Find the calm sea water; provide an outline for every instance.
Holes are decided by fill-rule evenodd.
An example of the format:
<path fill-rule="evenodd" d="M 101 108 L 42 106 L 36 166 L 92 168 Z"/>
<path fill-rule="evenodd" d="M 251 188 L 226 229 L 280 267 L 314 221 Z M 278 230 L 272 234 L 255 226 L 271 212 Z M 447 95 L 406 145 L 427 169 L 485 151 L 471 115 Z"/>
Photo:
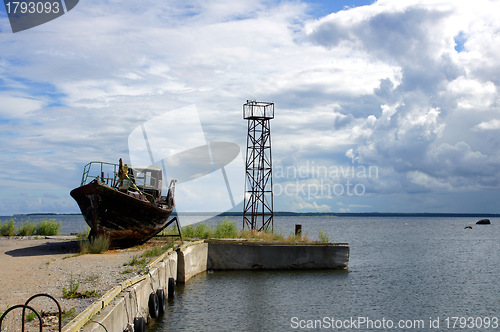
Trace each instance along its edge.
<path fill-rule="evenodd" d="M 351 253 L 348 271 L 245 271 L 204 273 L 193 278 L 185 285 L 177 286 L 176 297 L 168 303 L 168 309 L 164 316 L 148 324 L 148 332 L 171 331 L 265 331 L 312 330 L 388 330 L 392 321 L 392 330 L 445 331 L 465 331 L 500 330 L 500 219 L 491 218 L 492 225 L 474 225 L 479 218 L 393 217 L 276 217 L 274 223 L 276 230 L 286 235 L 293 233 L 295 224 L 301 224 L 304 234 L 308 233 L 310 238 L 316 238 L 320 229 L 329 235 L 331 241 L 350 243 Z M 81 215 L 70 216 L 30 216 L 31 221 L 47 218 L 54 218 L 62 223 L 61 233 L 82 232 L 86 225 Z M 207 223 L 214 224 L 223 218 L 214 218 Z M 16 222 L 23 222 L 27 217 L 16 217 Z M 240 217 L 230 217 L 240 225 Z M 11 217 L 0 217 L 1 222 Z M 472 224 L 472 230 L 463 228 Z M 406 328 L 398 328 L 399 322 Z M 489 322 L 490 329 L 484 329 Z M 330 324 L 338 324 L 332 329 Z M 469 317 L 475 318 L 473 324 Z"/>
<path fill-rule="evenodd" d="M 176 296 L 169 304 L 166 314 L 149 325 L 149 331 L 266 331 L 309 330 L 331 330 L 331 324 L 338 326 L 334 330 L 387 330 L 399 330 L 440 331 L 465 330 L 472 331 L 483 330 L 487 323 L 493 331 L 495 319 L 500 318 L 500 220 L 491 219 L 493 225 L 474 225 L 478 218 L 384 217 L 276 217 L 275 229 L 286 234 L 293 232 L 295 224 L 302 224 L 303 232 L 314 238 L 320 229 L 329 234 L 331 241 L 350 243 L 351 254 L 348 272 L 330 271 L 249 271 L 204 273 L 193 278 L 185 285 L 178 286 Z M 496 321 L 496 331 L 500 329 L 500 322 Z M 473 229 L 463 229 L 468 225 L 473 225 Z M 475 318 L 472 324 L 468 317 Z"/>

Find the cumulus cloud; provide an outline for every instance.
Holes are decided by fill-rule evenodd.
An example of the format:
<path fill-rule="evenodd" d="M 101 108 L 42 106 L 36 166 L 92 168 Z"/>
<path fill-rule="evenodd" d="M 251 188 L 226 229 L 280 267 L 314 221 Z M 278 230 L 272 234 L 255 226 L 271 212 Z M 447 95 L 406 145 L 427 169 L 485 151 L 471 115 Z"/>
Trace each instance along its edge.
<path fill-rule="evenodd" d="M 480 131 L 487 130 L 495 130 L 500 129 L 500 119 L 493 119 L 490 121 L 485 121 L 480 123 L 473 128 Z"/>
<path fill-rule="evenodd" d="M 488 13 L 496 4 L 486 1 L 473 5 L 461 2 L 440 3 L 413 1 L 379 1 L 373 5 L 332 14 L 309 24 L 306 28 L 307 39 L 312 43 L 333 50 L 349 47 L 371 58 L 392 65 L 401 75 L 395 79 L 382 79 L 370 102 L 371 107 L 364 107 L 371 112 L 363 116 L 359 113 L 350 121 L 351 139 L 358 145 L 350 154 L 355 153 L 359 161 L 393 169 L 392 177 L 400 180 L 397 186 L 409 192 L 415 189 L 414 184 L 439 192 L 444 191 L 477 190 L 486 185 L 498 185 L 498 152 L 479 145 L 478 141 L 491 140 L 489 132 L 497 127 L 497 119 L 479 120 L 492 116 L 498 117 L 496 77 L 492 73 L 484 76 L 485 68 L 491 68 L 491 60 L 479 61 L 489 53 L 489 45 L 482 51 L 482 41 L 493 40 L 492 34 L 498 26 L 497 22 L 492 21 Z M 348 104 L 341 104 L 341 110 L 335 110 L 346 117 L 353 114 Z M 459 54 L 455 48 L 455 37 L 461 35 L 464 46 Z M 472 111 L 476 116 L 476 122 L 465 125 L 472 116 Z M 487 28 L 477 26 L 481 19 Z M 385 181 L 385 185 L 394 186 L 390 181 Z M 476 135 L 480 132 L 484 135 L 480 138 Z M 487 115 L 476 115 L 486 111 Z M 460 127 L 453 126 L 460 121 Z M 474 56 L 478 61 L 472 62 Z"/>

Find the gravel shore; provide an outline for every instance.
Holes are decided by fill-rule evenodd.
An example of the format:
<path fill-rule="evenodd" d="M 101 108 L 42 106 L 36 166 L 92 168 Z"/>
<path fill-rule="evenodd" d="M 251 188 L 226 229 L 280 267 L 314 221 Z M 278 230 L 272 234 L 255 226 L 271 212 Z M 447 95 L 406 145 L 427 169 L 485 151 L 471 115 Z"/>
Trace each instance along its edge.
<path fill-rule="evenodd" d="M 0 314 L 10 306 L 24 304 L 27 299 L 38 293 L 45 293 L 54 297 L 66 312 L 73 310 L 77 315 L 98 298 L 76 299 L 63 299 L 63 288 L 69 289 L 71 277 L 75 282 L 79 282 L 78 292 L 91 291 L 97 291 L 102 295 L 120 282 L 133 276 L 135 272 L 126 272 L 131 269 L 123 264 L 133 257 L 142 253 L 141 249 L 133 249 L 111 250 L 102 254 L 75 255 L 79 252 L 78 243 L 75 238 L 67 237 L 0 237 Z M 40 297 L 30 302 L 30 306 L 34 307 L 37 311 L 56 312 L 57 308 L 53 301 L 45 297 Z"/>

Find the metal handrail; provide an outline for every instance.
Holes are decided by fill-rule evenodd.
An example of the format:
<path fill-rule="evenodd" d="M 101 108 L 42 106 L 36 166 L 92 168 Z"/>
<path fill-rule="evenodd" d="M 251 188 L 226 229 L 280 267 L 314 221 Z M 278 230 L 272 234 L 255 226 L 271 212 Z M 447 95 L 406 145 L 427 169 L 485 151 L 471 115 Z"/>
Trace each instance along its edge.
<path fill-rule="evenodd" d="M 39 321 L 39 331 L 42 332 L 42 324 L 43 326 L 41 315 L 33 308 L 27 305 L 25 305 L 19 304 L 21 305 L 16 305 L 11 307 L 4 312 L 0 318 L 0 331 L 2 331 L 2 324 L 4 319 L 10 311 L 11 311 L 18 308 L 23 308 L 23 322 L 24 323 L 24 318 L 25 309 L 28 309 L 35 313 Z M 24 332 L 24 325 L 25 324 L 23 324 L 22 331 Z"/>
<path fill-rule="evenodd" d="M 58 323 L 59 331 L 62 331 L 62 310 L 60 305 L 58 301 L 52 296 L 48 294 L 42 293 L 31 296 L 25 303 L 25 306 L 28 306 L 29 302 L 38 297 L 47 297 L 51 299 L 56 303 L 58 310 Z M 22 331 L 24 331 L 25 323 L 25 308 L 23 308 L 22 321 Z"/>
<path fill-rule="evenodd" d="M 119 165 L 117 164 L 97 161 L 93 161 L 91 162 L 90 162 L 84 166 L 84 170 L 82 176 L 81 184 L 82 186 L 90 182 L 89 180 L 88 182 L 89 176 L 92 180 L 97 178 L 98 177 L 104 182 L 107 180 L 113 180 L 113 182 L 115 178 L 118 173 Z M 104 172 L 104 165 L 114 166 L 113 167 L 113 178 L 108 177 L 103 179 L 102 179 L 102 175 Z M 98 175 L 89 175 L 93 164 L 99 164 L 100 166 Z"/>
<path fill-rule="evenodd" d="M 119 165 L 112 163 L 97 161 L 91 161 L 84 166 L 81 183 L 81 186 L 85 185 L 98 178 L 104 183 L 113 188 L 118 177 Z M 145 189 L 149 187 L 154 188 L 158 188 L 158 179 L 151 177 L 144 177 L 143 179 L 139 178 L 134 178 L 135 183 L 140 194 L 146 196 L 152 202 L 154 202 L 159 198 L 155 190 L 152 194 L 145 192 Z M 136 172 L 140 172 L 140 168 L 135 168 L 132 166 L 128 167 Z M 149 179 L 150 185 L 146 184 Z M 108 172 L 107 176 L 104 172 Z M 112 171 L 112 175 L 108 174 Z"/>
<path fill-rule="evenodd" d="M 58 330 L 62 332 L 62 312 L 61 307 L 57 300 L 53 296 L 44 293 L 40 293 L 33 296 L 28 299 L 24 304 L 16 305 L 10 308 L 1 315 L 0 320 L 0 331 L 2 331 L 2 324 L 4 319 L 10 311 L 18 308 L 22 308 L 22 326 L 21 331 L 24 332 L 25 330 L 25 325 L 26 309 L 28 309 L 35 313 L 39 321 L 39 327 L 41 332 L 42 330 L 43 322 L 40 314 L 32 307 L 28 305 L 33 299 L 43 296 L 52 299 L 56 304 L 58 308 Z"/>

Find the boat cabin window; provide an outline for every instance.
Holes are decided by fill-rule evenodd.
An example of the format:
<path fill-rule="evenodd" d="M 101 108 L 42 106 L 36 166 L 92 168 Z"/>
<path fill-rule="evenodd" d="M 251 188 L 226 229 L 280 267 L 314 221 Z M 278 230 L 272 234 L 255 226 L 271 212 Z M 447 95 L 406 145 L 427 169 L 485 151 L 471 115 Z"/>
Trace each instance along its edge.
<path fill-rule="evenodd" d="M 151 168 L 153 167 L 145 168 L 133 167 L 133 172 L 135 183 L 139 189 L 151 194 L 154 192 L 157 196 L 161 192 L 162 184 L 162 168 Z"/>

